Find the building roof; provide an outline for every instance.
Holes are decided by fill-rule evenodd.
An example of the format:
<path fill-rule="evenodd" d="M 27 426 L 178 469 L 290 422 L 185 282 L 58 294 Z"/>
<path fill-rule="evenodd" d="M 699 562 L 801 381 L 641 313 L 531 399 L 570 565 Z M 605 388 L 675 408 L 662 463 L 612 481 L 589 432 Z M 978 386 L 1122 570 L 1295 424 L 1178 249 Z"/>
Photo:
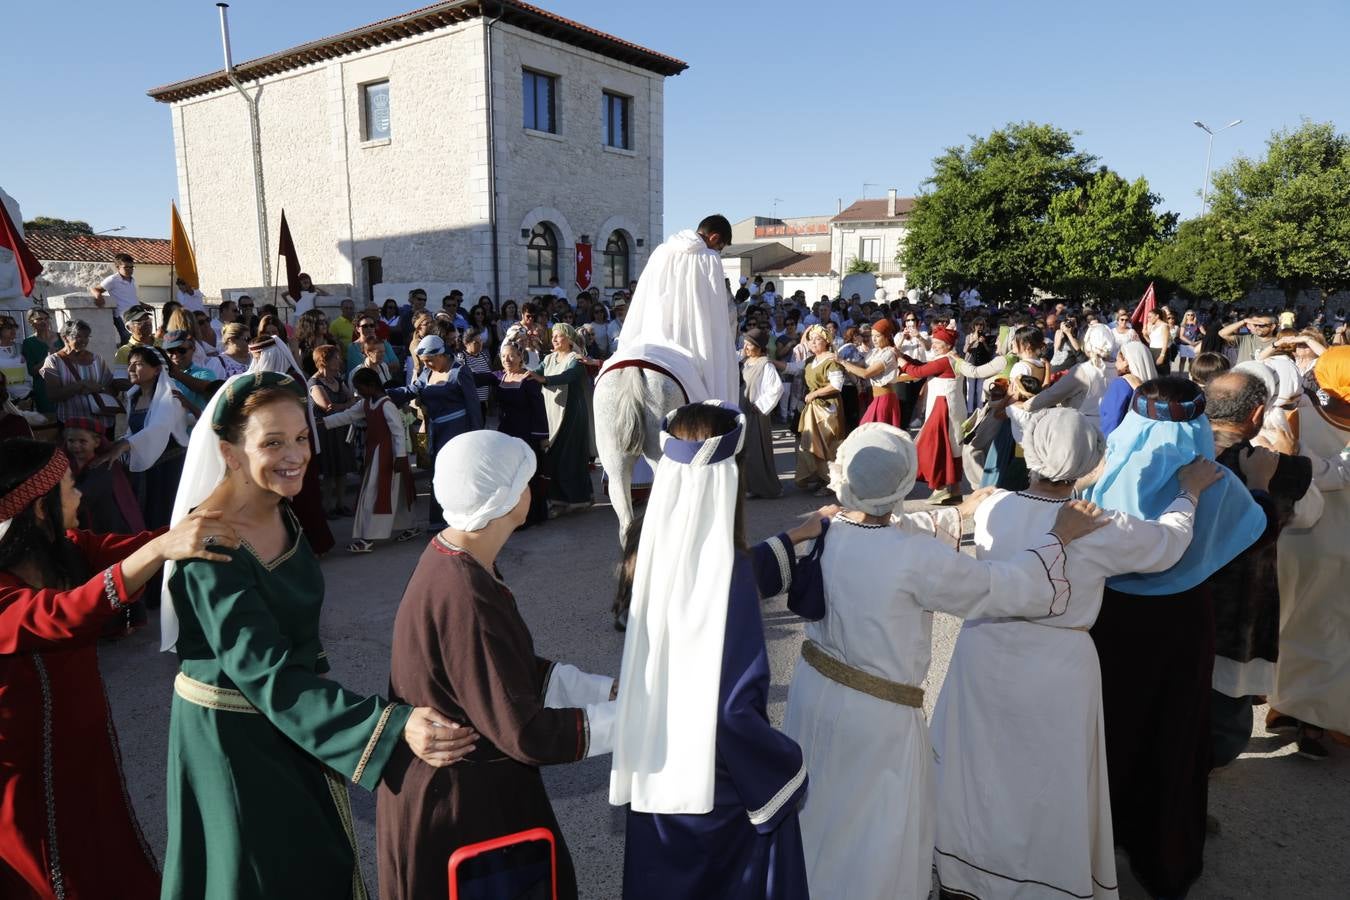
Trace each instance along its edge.
<path fill-rule="evenodd" d="M 830 262 L 831 252 L 825 251 L 812 253 L 800 253 L 775 265 L 772 269 L 767 269 L 756 274 L 783 276 L 807 276 L 818 275 L 822 276 L 832 274 Z"/>
<path fill-rule="evenodd" d="M 233 72 L 241 82 L 253 81 L 311 64 L 342 56 L 484 16 L 667 76 L 677 75 L 688 67 L 687 63 L 619 38 L 519 0 L 445 0 L 437 3 L 335 35 L 300 45 L 236 65 Z M 223 69 L 211 73 L 150 89 L 147 95 L 160 102 L 171 103 L 230 87 Z"/>
<path fill-rule="evenodd" d="M 833 222 L 882 221 L 901 218 L 912 212 L 915 204 L 915 197 L 896 197 L 896 214 L 893 218 L 887 215 L 887 198 L 858 200 L 830 220 Z"/>
<path fill-rule="evenodd" d="M 48 230 L 29 230 L 24 240 L 39 260 L 105 262 L 112 265 L 116 253 L 128 253 L 137 264 L 171 265 L 172 259 L 169 239 L 72 234 Z"/>

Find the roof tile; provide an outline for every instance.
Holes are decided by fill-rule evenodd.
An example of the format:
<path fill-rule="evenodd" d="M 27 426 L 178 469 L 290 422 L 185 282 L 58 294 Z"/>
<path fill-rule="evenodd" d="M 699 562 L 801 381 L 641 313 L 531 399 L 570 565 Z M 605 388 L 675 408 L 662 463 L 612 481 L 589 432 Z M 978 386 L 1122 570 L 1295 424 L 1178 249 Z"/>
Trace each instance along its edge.
<path fill-rule="evenodd" d="M 46 230 L 29 230 L 24 240 L 38 259 L 48 261 L 83 261 L 112 263 L 116 253 L 127 253 L 138 264 L 170 265 L 172 261 L 169 239 L 72 234 Z"/>

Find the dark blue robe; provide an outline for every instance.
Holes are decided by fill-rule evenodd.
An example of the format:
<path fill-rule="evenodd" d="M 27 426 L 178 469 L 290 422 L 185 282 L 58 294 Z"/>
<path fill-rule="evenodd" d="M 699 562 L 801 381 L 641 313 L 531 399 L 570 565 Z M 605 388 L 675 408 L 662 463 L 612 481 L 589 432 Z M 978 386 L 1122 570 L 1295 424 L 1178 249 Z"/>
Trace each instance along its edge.
<path fill-rule="evenodd" d="M 624 899 L 631 900 L 796 900 L 809 897 L 797 810 L 805 792 L 806 780 L 801 747 L 770 724 L 766 708 L 770 677 L 759 599 L 787 591 L 795 562 L 790 541 L 781 534 L 736 557 L 731 580 L 722 662 L 716 742 L 714 808 L 707 814 L 651 814 L 628 811 L 624 868 Z"/>
<path fill-rule="evenodd" d="M 429 429 L 429 444 L 433 467 L 435 456 L 444 445 L 457 435 L 483 427 L 483 415 L 473 371 L 466 365 L 457 365 L 451 369 L 449 380 L 435 384 L 427 384 L 431 369 L 425 367 L 409 387 L 389 389 L 386 394 L 398 405 L 403 406 L 415 398 L 421 404 Z M 432 493 L 430 504 L 430 525 L 437 530 L 445 525 L 441 508 Z"/>

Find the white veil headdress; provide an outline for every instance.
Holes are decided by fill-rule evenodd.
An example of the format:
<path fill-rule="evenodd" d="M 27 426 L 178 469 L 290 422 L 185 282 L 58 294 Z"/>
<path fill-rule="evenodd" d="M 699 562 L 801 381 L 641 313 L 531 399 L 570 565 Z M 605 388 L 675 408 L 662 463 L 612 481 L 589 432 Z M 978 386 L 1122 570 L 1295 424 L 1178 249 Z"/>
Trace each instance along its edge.
<path fill-rule="evenodd" d="M 745 418 L 734 405 L 708 401 L 736 413 L 737 425 L 728 433 L 703 441 L 682 441 L 669 435 L 669 415 L 661 434 L 662 457 L 657 465 L 638 550 L 618 694 L 610 786 L 610 804 L 631 804 L 634 812 L 698 814 L 712 810 L 715 779 L 715 753 L 722 654 L 734 557 L 735 526 L 739 475 L 736 458 L 744 442 Z"/>
<path fill-rule="evenodd" d="M 124 436 L 130 448 L 128 454 L 128 468 L 136 473 L 146 471 L 158 461 L 171 437 L 182 446 L 187 446 L 189 439 L 187 413 L 173 393 L 173 381 L 168 372 L 168 366 L 161 357 L 161 364 L 153 394 L 148 405 L 145 421 L 141 430 Z M 129 421 L 139 387 L 127 391 L 124 408 Z"/>
<path fill-rule="evenodd" d="M 255 373 L 247 372 L 230 377 L 211 397 L 188 438 L 186 455 L 170 519 L 170 528 L 175 527 L 212 494 L 226 476 L 227 466 L 220 447 L 221 437 L 214 428 L 214 420 L 221 406 L 234 395 L 233 387 L 241 380 L 252 378 Z M 179 623 L 170 586 L 170 580 L 177 565 L 172 561 L 164 563 L 162 597 L 160 612 L 161 630 L 161 651 L 173 651 L 179 634 Z"/>

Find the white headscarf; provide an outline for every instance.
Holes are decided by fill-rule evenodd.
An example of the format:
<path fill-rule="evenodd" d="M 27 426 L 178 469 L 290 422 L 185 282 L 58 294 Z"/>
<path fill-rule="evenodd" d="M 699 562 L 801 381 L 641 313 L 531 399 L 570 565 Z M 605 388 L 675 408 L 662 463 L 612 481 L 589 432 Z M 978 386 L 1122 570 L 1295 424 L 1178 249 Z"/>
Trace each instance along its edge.
<path fill-rule="evenodd" d="M 1095 323 L 1086 330 L 1083 338 L 1084 348 L 1089 354 L 1111 360 L 1117 353 L 1117 343 L 1109 327 L 1101 323 Z"/>
<path fill-rule="evenodd" d="M 1128 364 L 1129 373 L 1143 381 L 1149 381 L 1158 378 L 1155 360 L 1149 347 L 1139 341 L 1128 341 L 1119 348 L 1119 353 L 1124 356 Z"/>
<path fill-rule="evenodd" d="M 494 430 L 477 430 L 461 434 L 451 439 L 436 455 L 433 482 L 433 493 L 443 512 L 447 525 L 459 531 L 472 532 L 481 530 L 492 521 L 509 513 L 515 508 L 535 471 L 535 454 L 524 441 Z"/>
<path fill-rule="evenodd" d="M 1302 393 L 1302 378 L 1297 366 L 1293 359 L 1284 355 L 1273 355 L 1262 361 L 1276 376 L 1278 380 L 1278 389 L 1276 394 L 1272 396 L 1272 403 L 1284 407 L 1297 400 Z"/>
<path fill-rule="evenodd" d="M 1259 378 L 1268 390 L 1262 430 L 1280 432 L 1292 438 L 1292 431 L 1289 424 L 1288 412 L 1280 407 L 1281 386 L 1279 377 L 1273 369 L 1261 361 L 1249 360 L 1233 366 L 1233 371 L 1243 372 Z"/>
<path fill-rule="evenodd" d="M 844 507 L 877 516 L 890 516 L 914 488 L 917 472 L 917 453 L 912 439 L 903 431 L 885 423 L 871 422 L 858 426 L 838 447 L 835 460 L 829 464 L 830 487 Z"/>
<path fill-rule="evenodd" d="M 610 783 L 610 802 L 644 813 L 703 814 L 713 809 L 715 754 L 722 652 L 734 555 L 734 538 L 739 475 L 735 457 L 744 442 L 745 417 L 737 411 L 737 426 L 729 433 L 701 442 L 675 440 L 664 427 L 661 436 L 663 455 L 657 465 L 638 548 L 620 680 Z"/>
<path fill-rule="evenodd" d="M 211 426 L 216 410 L 226 397 L 228 386 L 236 380 L 247 376 L 242 374 L 231 377 L 216 391 L 203 410 L 187 441 L 187 450 L 169 525 L 174 528 L 194 509 L 207 499 L 225 477 L 227 468 L 220 446 L 220 437 Z M 174 651 L 179 631 L 179 623 L 169 585 L 177 563 L 169 561 L 164 564 L 162 596 L 160 611 L 161 629 L 161 652 Z"/>
<path fill-rule="evenodd" d="M 1059 482 L 1073 482 L 1093 472 L 1100 462 L 1105 451 L 1106 441 L 1100 430 L 1076 409 L 1058 407 L 1032 413 L 1023 420 L 1021 445 L 1028 470 L 1043 480 Z"/>
<path fill-rule="evenodd" d="M 173 393 L 173 382 L 169 375 L 167 365 L 161 365 L 152 396 L 147 407 L 145 421 L 141 430 L 124 436 L 129 446 L 128 466 L 131 471 L 142 472 L 153 466 L 163 453 L 171 436 L 181 446 L 187 446 L 189 431 L 187 413 Z M 125 401 L 126 415 L 130 418 L 139 388 L 132 387 L 127 393 Z"/>

